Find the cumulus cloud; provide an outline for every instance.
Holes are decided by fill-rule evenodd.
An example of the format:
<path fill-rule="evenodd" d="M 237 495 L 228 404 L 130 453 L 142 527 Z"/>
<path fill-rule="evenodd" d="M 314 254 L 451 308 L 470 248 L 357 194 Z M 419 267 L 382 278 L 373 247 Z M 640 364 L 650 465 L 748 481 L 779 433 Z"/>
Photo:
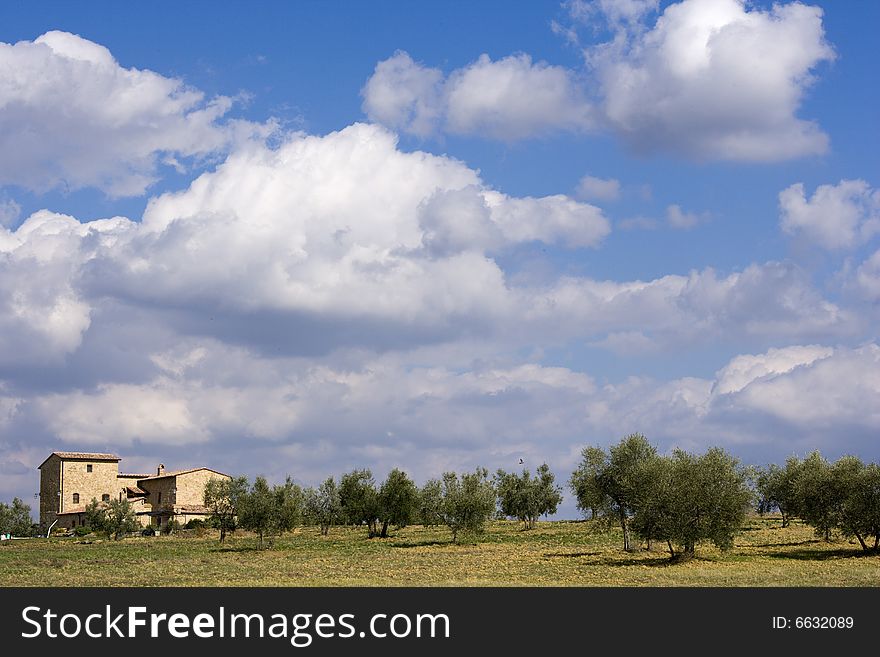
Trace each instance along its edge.
<path fill-rule="evenodd" d="M 480 135 L 505 141 L 517 140 L 564 130 L 578 132 L 590 129 L 594 122 L 592 109 L 573 71 L 541 62 L 534 63 L 528 54 L 516 54 L 494 61 L 484 54 L 475 61 L 445 76 L 439 69 L 426 67 L 415 62 L 408 53 L 400 51 L 379 63 L 362 90 L 364 111 L 370 119 L 398 130 L 424 137 L 439 131 L 455 134 Z"/>
<path fill-rule="evenodd" d="M 748 5 L 744 0 L 686 0 L 668 5 L 652 25 L 649 21 L 660 4 L 652 0 L 601 0 L 591 3 L 580 1 L 567 3 L 573 20 L 594 27 L 603 19 L 612 32 L 612 40 L 585 48 L 585 69 L 580 71 L 533 61 L 524 53 L 492 61 L 486 54 L 445 76 L 441 70 L 416 63 L 407 52 L 399 52 L 379 63 L 363 89 L 363 109 L 370 119 L 423 138 L 439 132 L 475 135 L 508 141 L 562 131 L 581 133 L 606 129 L 623 138 L 637 153 L 670 152 L 699 160 L 776 161 L 827 152 L 829 138 L 815 122 L 796 116 L 803 99 L 814 80 L 818 66 L 835 58 L 834 51 L 825 39 L 821 9 L 796 2 L 773 5 L 768 11 Z M 574 39 L 575 32 L 556 25 L 556 30 Z"/>
<path fill-rule="evenodd" d="M 618 199 L 620 195 L 620 185 L 619 181 L 613 178 L 605 179 L 586 175 L 578 182 L 576 193 L 578 197 L 586 200 L 607 201 L 613 201 Z"/>
<path fill-rule="evenodd" d="M 415 327 L 442 327 L 462 316 L 505 311 L 505 275 L 486 252 L 518 243 L 536 240 L 573 247 L 596 246 L 609 231 L 609 224 L 598 208 L 561 196 L 514 198 L 484 187 L 475 171 L 451 158 L 398 151 L 393 134 L 377 126 L 360 124 L 323 137 L 296 136 L 275 150 L 257 145 L 232 156 L 214 172 L 202 176 L 183 192 L 163 195 L 149 203 L 138 235 L 90 269 L 92 283 L 98 288 L 134 296 L 188 303 L 209 302 L 240 311 L 263 310 L 341 317 L 390 318 Z"/>
<path fill-rule="evenodd" d="M 68 32 L 50 31 L 32 41 L 21 41 L 14 44 L 0 43 L 0 184 L 18 185 L 40 193 L 58 187 L 68 190 L 94 186 L 113 196 L 139 195 L 157 179 L 160 161 L 196 157 L 224 150 L 235 140 L 256 133 L 266 134 L 267 128 L 239 121 L 221 121 L 232 105 L 232 99 L 223 96 L 210 99 L 178 79 L 165 77 L 153 71 L 122 67 L 105 47 Z"/>
<path fill-rule="evenodd" d="M 758 355 L 744 355 L 736 357 L 717 373 L 714 391 L 718 394 L 726 394 L 740 391 L 762 377 L 771 377 L 790 372 L 797 367 L 809 365 L 821 358 L 827 358 L 835 352 L 832 348 L 815 345 L 795 346 L 778 349 L 771 349 L 766 353 Z"/>
<path fill-rule="evenodd" d="M 777 4 L 767 11 L 748 6 L 743 0 L 687 0 L 669 5 L 649 30 L 618 29 L 614 41 L 587 50 L 588 62 L 597 77 L 603 113 L 610 127 L 639 152 L 670 151 L 701 159 L 772 161 L 826 152 L 829 139 L 814 122 L 797 118 L 796 113 L 820 63 L 834 59 L 834 52 L 824 37 L 821 9 L 797 3 Z"/>
<path fill-rule="evenodd" d="M 110 219 L 83 224 L 70 216 L 41 211 L 31 216 L 13 233 L 0 226 L 0 366 L 43 363 L 60 359 L 79 346 L 83 334 L 90 324 L 91 306 L 81 296 L 76 288 L 79 267 L 100 245 L 114 241 L 115 235 L 130 223 L 123 219 Z"/>
<path fill-rule="evenodd" d="M 880 399 L 880 346 L 872 343 L 856 349 L 837 349 L 814 358 L 808 354 L 803 365 L 784 369 L 783 373 L 775 373 L 757 378 L 735 393 L 735 398 L 726 402 L 735 407 L 766 414 L 791 425 L 816 433 L 847 427 L 862 427 L 876 431 L 880 426 L 880 412 L 877 405 L 866 401 Z M 767 353 L 766 357 L 770 362 L 780 355 Z"/>
<path fill-rule="evenodd" d="M 836 185 L 819 185 L 808 200 L 803 183 L 796 183 L 779 193 L 780 224 L 786 233 L 803 236 L 821 247 L 832 250 L 850 249 L 864 243 L 880 232 L 880 190 L 873 188 L 864 180 L 842 180 Z"/>
<path fill-rule="evenodd" d="M 648 281 L 602 281 L 580 278 L 563 278 L 545 287 L 522 290 L 528 298 L 525 324 L 539 326 L 548 335 L 558 335 L 568 326 L 576 326 L 580 335 L 588 336 L 615 333 L 649 332 L 656 345 L 679 345 L 710 340 L 731 340 L 738 336 L 765 337 L 851 337 L 863 329 L 857 314 L 826 299 L 812 286 L 806 272 L 791 263 L 768 262 L 763 264 L 753 264 L 741 271 L 722 276 L 710 268 L 683 275 L 669 275 Z M 642 348 L 646 347 L 645 339 L 640 339 Z"/>

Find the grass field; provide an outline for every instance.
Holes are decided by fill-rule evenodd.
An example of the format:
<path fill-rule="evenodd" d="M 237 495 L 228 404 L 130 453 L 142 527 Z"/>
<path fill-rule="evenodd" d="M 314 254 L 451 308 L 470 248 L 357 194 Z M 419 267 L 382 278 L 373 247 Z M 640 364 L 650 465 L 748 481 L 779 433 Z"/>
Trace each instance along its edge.
<path fill-rule="evenodd" d="M 880 555 L 864 556 L 859 546 L 842 539 L 829 543 L 815 539 L 811 529 L 797 522 L 784 530 L 778 517 L 752 518 L 730 552 L 721 553 L 710 545 L 700 546 L 693 561 L 671 565 L 664 551 L 623 553 L 619 533 L 595 534 L 587 522 L 541 522 L 536 529 L 524 532 L 516 522 L 494 521 L 479 543 L 452 545 L 446 528 L 408 527 L 385 539 L 367 539 L 365 529 L 333 528 L 326 538 L 313 528 L 302 528 L 275 540 L 271 550 L 256 551 L 256 537 L 236 534 L 220 546 L 215 535 L 200 537 L 167 536 L 109 541 L 91 537 L 8 541 L 0 546 L 0 586 L 554 586 L 880 586 Z"/>

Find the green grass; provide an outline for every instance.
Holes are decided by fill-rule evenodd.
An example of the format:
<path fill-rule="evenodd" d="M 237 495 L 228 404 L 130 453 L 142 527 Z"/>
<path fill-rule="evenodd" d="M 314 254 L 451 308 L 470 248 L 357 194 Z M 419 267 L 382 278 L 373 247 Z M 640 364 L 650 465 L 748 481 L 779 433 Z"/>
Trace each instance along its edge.
<path fill-rule="evenodd" d="M 797 522 L 784 529 L 777 517 L 751 518 L 731 550 L 723 554 L 710 545 L 699 546 L 696 560 L 671 565 L 664 550 L 623 553 L 619 533 L 595 534 L 588 522 L 542 522 L 533 530 L 523 531 L 517 522 L 494 521 L 479 543 L 451 544 L 449 532 L 443 528 L 408 527 L 385 539 L 367 539 L 365 529 L 334 527 L 326 538 L 313 528 L 301 528 L 274 541 L 274 548 L 258 552 L 254 535 L 235 535 L 221 545 L 214 534 L 200 538 L 176 537 L 129 538 L 118 542 L 90 538 L 39 539 L 4 542 L 0 548 L 0 586 L 570 586 L 880 586 L 880 555 L 863 555 L 860 547 L 841 538 L 829 543 L 816 539 L 811 529 Z"/>

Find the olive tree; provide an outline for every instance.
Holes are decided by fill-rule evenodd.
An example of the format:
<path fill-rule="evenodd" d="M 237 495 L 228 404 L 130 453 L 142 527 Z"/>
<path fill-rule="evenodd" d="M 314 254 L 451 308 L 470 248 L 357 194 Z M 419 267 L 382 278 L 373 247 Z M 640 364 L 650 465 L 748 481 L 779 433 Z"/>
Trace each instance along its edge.
<path fill-rule="evenodd" d="M 524 529 L 532 529 L 540 516 L 554 514 L 562 500 L 561 489 L 555 485 L 555 478 L 546 463 L 540 466 L 534 479 L 526 469 L 519 475 L 498 469 L 495 478 L 495 487 L 501 512 L 506 516 L 516 518 L 524 523 Z"/>
<path fill-rule="evenodd" d="M 644 483 L 640 473 L 645 462 L 656 457 L 656 450 L 647 440 L 644 435 L 636 433 L 628 436 L 609 449 L 609 456 L 597 476 L 597 484 L 606 497 L 609 513 L 614 515 L 622 530 L 624 549 L 628 552 L 631 548 L 629 520 L 635 511 L 635 504 L 643 495 L 639 487 Z"/>
<path fill-rule="evenodd" d="M 329 477 L 316 488 L 308 488 L 305 494 L 305 516 L 310 522 L 319 526 L 322 535 L 328 535 L 330 527 L 340 519 L 342 513 L 338 486 L 332 477 Z"/>
<path fill-rule="evenodd" d="M 105 503 L 93 498 L 85 510 L 85 522 L 93 530 L 117 541 L 123 534 L 137 531 L 140 527 L 135 512 L 127 499 L 115 499 Z"/>
<path fill-rule="evenodd" d="M 818 451 L 814 451 L 801 462 L 798 476 L 795 482 L 795 494 L 798 516 L 805 522 L 813 527 L 816 534 L 830 542 L 832 532 L 838 524 L 838 517 L 841 503 L 845 493 L 842 487 L 842 483 L 828 462 Z"/>
<path fill-rule="evenodd" d="M 580 463 L 569 480 L 569 487 L 575 497 L 578 509 L 588 518 L 596 520 L 602 515 L 607 515 L 609 508 L 609 500 L 607 495 L 600 485 L 599 476 L 607 464 L 607 456 L 604 450 L 599 447 L 587 446 L 582 450 Z"/>
<path fill-rule="evenodd" d="M 440 482 L 442 501 L 436 511 L 439 519 L 451 529 L 453 543 L 457 542 L 459 534 L 464 531 L 476 534 L 482 533 L 488 520 L 492 517 L 496 504 L 496 494 L 486 468 L 477 468 L 473 473 L 465 473 L 460 476 L 453 472 L 444 473 Z"/>
<path fill-rule="evenodd" d="M 227 531 L 234 533 L 238 522 L 238 513 L 237 509 L 241 501 L 248 491 L 248 482 L 246 477 L 228 478 L 212 478 L 207 482 L 204 492 L 204 504 L 209 513 L 209 521 L 220 530 L 220 542 L 224 542 Z"/>
<path fill-rule="evenodd" d="M 641 467 L 643 487 L 634 502 L 633 529 L 644 538 L 666 541 L 672 559 L 684 560 L 693 557 L 697 545 L 703 541 L 710 541 L 722 550 L 732 548 L 734 536 L 740 530 L 753 499 L 744 468 L 739 467 L 738 461 L 719 448 L 712 448 L 700 457 L 677 449 L 671 457 L 655 457 L 644 462 Z"/>
<path fill-rule="evenodd" d="M 376 489 L 376 482 L 373 478 L 373 473 L 368 470 L 354 470 L 343 475 L 339 482 L 339 502 L 342 512 L 343 521 L 347 524 L 358 526 L 367 525 L 367 535 L 371 538 L 379 535 L 379 493 Z"/>
<path fill-rule="evenodd" d="M 389 525 L 392 525 L 399 529 L 413 522 L 417 514 L 419 502 L 419 492 L 413 481 L 402 471 L 396 468 L 391 471 L 379 490 L 378 495 L 378 516 L 382 526 L 380 536 L 386 538 Z"/>
<path fill-rule="evenodd" d="M 795 514 L 797 507 L 797 501 L 795 484 L 800 473 L 800 461 L 795 457 L 789 457 L 784 468 L 774 464 L 758 469 L 755 480 L 758 497 L 758 510 L 761 514 L 778 509 L 782 517 L 782 527 L 787 527 L 790 522 L 791 516 Z"/>
<path fill-rule="evenodd" d="M 437 525 L 444 524 L 442 516 L 443 504 L 443 483 L 438 479 L 433 479 L 426 482 L 423 487 L 419 490 L 417 504 L 417 514 L 418 520 L 424 527 L 432 527 Z"/>
<path fill-rule="evenodd" d="M 844 457 L 834 464 L 836 476 L 841 480 L 844 497 L 840 508 L 838 526 L 843 536 L 855 536 L 864 551 L 880 551 L 880 466 L 874 463 L 866 465 L 854 457 Z"/>
<path fill-rule="evenodd" d="M 288 477 L 284 484 L 270 487 L 264 477 L 257 477 L 251 489 L 239 499 L 238 506 L 239 525 L 243 528 L 259 534 L 259 548 L 263 549 L 265 535 L 277 535 L 290 530 L 300 522 L 302 517 L 303 496 L 300 488 Z"/>
<path fill-rule="evenodd" d="M 9 534 L 22 537 L 31 536 L 33 532 L 33 525 L 31 517 L 31 508 L 18 497 L 14 497 L 11 504 L 0 503 L 0 534 Z"/>

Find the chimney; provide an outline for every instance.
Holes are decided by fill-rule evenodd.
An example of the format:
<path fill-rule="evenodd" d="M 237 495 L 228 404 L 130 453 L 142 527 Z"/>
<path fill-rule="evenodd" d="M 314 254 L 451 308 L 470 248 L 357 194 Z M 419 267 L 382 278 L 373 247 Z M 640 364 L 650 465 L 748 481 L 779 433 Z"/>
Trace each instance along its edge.
<path fill-rule="evenodd" d="M 165 471 L 165 466 L 161 462 L 158 466 L 157 471 L 157 476 L 159 476 L 163 475 Z"/>

